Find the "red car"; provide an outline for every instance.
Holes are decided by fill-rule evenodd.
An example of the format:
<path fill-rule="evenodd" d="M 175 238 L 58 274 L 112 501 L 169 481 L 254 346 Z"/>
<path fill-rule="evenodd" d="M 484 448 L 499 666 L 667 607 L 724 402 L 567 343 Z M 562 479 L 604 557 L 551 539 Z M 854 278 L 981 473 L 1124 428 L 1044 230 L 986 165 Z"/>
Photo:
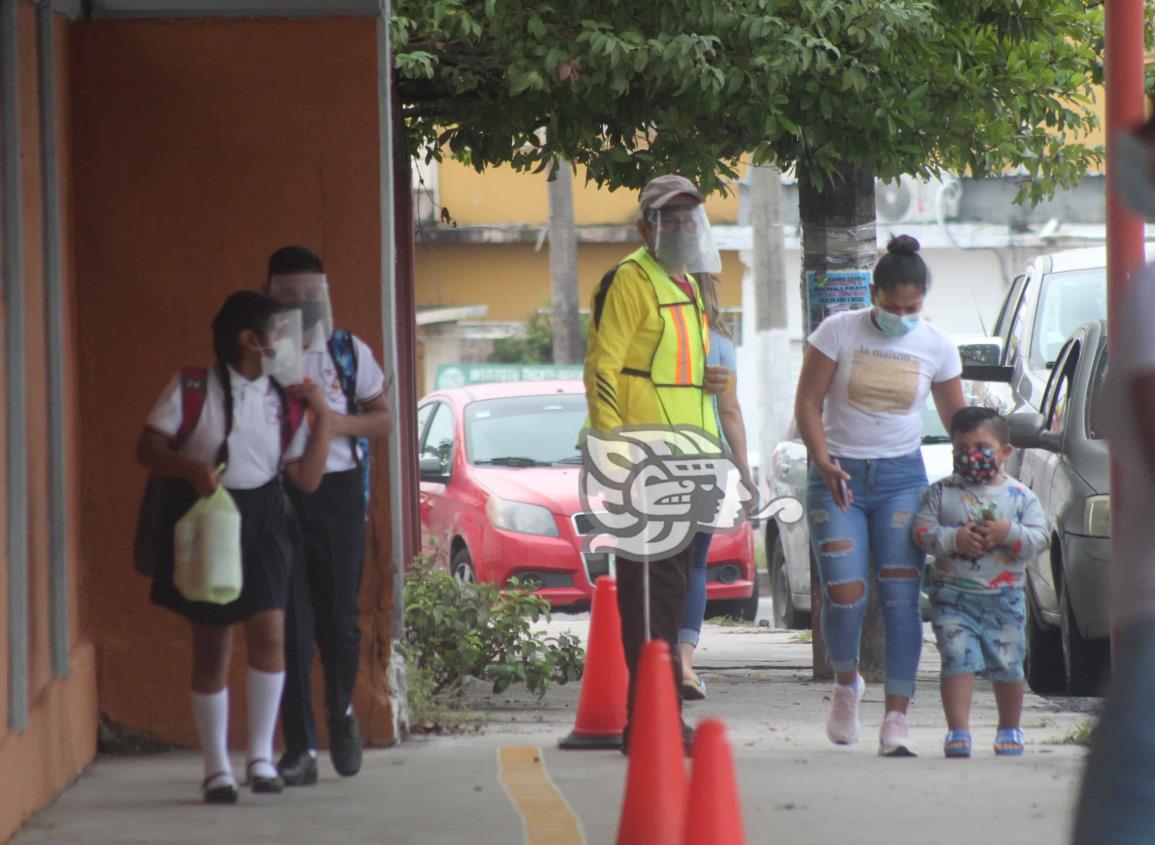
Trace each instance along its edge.
<path fill-rule="evenodd" d="M 581 551 L 581 532 L 585 526 L 579 489 L 581 459 L 575 444 L 587 414 L 584 386 L 580 381 L 541 381 L 485 384 L 437 391 L 419 401 L 417 426 L 420 461 L 420 512 L 424 553 L 436 555 L 460 580 L 507 584 L 512 578 L 533 586 L 556 607 L 581 607 L 591 602 L 594 580 L 611 569 L 609 555 Z M 758 600 L 752 529 L 747 523 L 737 533 L 716 535 L 710 549 L 707 592 L 711 613 L 754 619 Z"/>

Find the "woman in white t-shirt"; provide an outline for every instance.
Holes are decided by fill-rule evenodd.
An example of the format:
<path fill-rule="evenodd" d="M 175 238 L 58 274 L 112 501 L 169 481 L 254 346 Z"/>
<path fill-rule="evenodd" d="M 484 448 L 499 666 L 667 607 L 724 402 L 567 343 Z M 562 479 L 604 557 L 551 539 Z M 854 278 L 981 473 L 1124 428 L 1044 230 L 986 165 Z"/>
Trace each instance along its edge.
<path fill-rule="evenodd" d="M 865 685 L 858 671 L 859 645 L 867 604 L 867 586 L 873 560 L 886 631 L 886 708 L 880 735 L 880 755 L 913 756 L 915 752 L 904 718 L 913 690 L 923 637 L 919 603 L 925 556 L 911 538 L 910 523 L 927 483 L 922 457 L 920 411 L 930 391 L 945 426 L 964 404 L 959 353 L 950 338 L 920 317 L 928 287 L 928 272 L 914 237 L 900 236 L 892 239 L 873 272 L 872 308 L 832 314 L 810 336 L 797 393 L 795 414 L 810 460 L 806 515 L 824 592 L 821 610 L 822 630 L 836 682 L 826 731 L 835 744 L 853 744 L 859 735 L 858 707 Z"/>

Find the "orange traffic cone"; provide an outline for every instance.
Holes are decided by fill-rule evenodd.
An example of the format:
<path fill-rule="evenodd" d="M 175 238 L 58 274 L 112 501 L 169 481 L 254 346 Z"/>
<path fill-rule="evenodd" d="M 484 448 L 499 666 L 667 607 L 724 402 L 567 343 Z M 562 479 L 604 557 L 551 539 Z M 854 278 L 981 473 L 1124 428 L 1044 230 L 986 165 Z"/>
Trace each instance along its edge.
<path fill-rule="evenodd" d="M 683 845 L 746 845 L 732 754 L 724 723 L 717 719 L 706 719 L 697 727 L 692 749 L 692 773 L 690 781 L 690 792 L 693 796 L 693 811 L 686 812 Z"/>
<path fill-rule="evenodd" d="M 685 769 L 682 730 L 673 682 L 669 644 L 662 639 L 645 644 L 641 656 L 629 745 L 629 761 L 625 793 L 617 840 L 618 845 L 668 845 L 681 841 L 688 787 Z"/>
<path fill-rule="evenodd" d="M 607 576 L 597 578 L 592 606 L 590 629 L 577 714 L 573 731 L 558 743 L 561 749 L 618 749 L 622 743 L 622 734 L 627 718 L 628 675 L 622 642 L 615 580 Z"/>

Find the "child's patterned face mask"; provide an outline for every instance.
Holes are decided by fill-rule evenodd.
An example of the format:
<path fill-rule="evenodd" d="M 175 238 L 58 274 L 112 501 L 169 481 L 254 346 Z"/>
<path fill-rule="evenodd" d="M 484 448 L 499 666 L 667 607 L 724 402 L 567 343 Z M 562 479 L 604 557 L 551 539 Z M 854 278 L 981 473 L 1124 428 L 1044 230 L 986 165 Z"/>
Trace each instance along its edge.
<path fill-rule="evenodd" d="M 984 447 L 969 448 L 957 448 L 954 453 L 954 471 L 967 482 L 978 484 L 987 483 L 995 479 L 999 471 L 999 467 L 993 451 Z"/>

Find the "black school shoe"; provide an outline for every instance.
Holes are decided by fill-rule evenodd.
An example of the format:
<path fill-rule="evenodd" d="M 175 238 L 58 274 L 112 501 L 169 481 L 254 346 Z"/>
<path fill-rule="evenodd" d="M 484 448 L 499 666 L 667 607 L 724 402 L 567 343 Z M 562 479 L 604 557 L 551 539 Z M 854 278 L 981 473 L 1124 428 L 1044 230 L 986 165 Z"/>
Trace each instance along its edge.
<path fill-rule="evenodd" d="M 355 714 L 350 713 L 330 720 L 329 725 L 331 761 L 338 774 L 344 777 L 350 777 L 358 773 L 362 765 L 363 745 L 358 723 Z"/>
<path fill-rule="evenodd" d="M 277 765 L 278 770 L 286 786 L 307 786 L 316 785 L 318 778 L 318 769 L 316 759 L 307 751 L 286 751 L 281 757 Z"/>
<path fill-rule="evenodd" d="M 209 784 L 218 778 L 228 774 L 228 772 L 223 771 L 215 773 L 204 780 L 202 786 L 203 799 L 205 803 L 214 804 L 233 804 L 237 803 L 239 795 L 238 789 L 235 783 L 231 782 L 209 788 Z"/>
<path fill-rule="evenodd" d="M 262 794 L 279 794 L 283 792 L 285 784 L 282 778 L 279 774 L 275 776 L 254 775 L 252 770 L 255 765 L 262 763 L 272 766 L 271 761 L 260 758 L 248 761 L 246 766 L 247 784 L 251 789 L 253 793 Z"/>

